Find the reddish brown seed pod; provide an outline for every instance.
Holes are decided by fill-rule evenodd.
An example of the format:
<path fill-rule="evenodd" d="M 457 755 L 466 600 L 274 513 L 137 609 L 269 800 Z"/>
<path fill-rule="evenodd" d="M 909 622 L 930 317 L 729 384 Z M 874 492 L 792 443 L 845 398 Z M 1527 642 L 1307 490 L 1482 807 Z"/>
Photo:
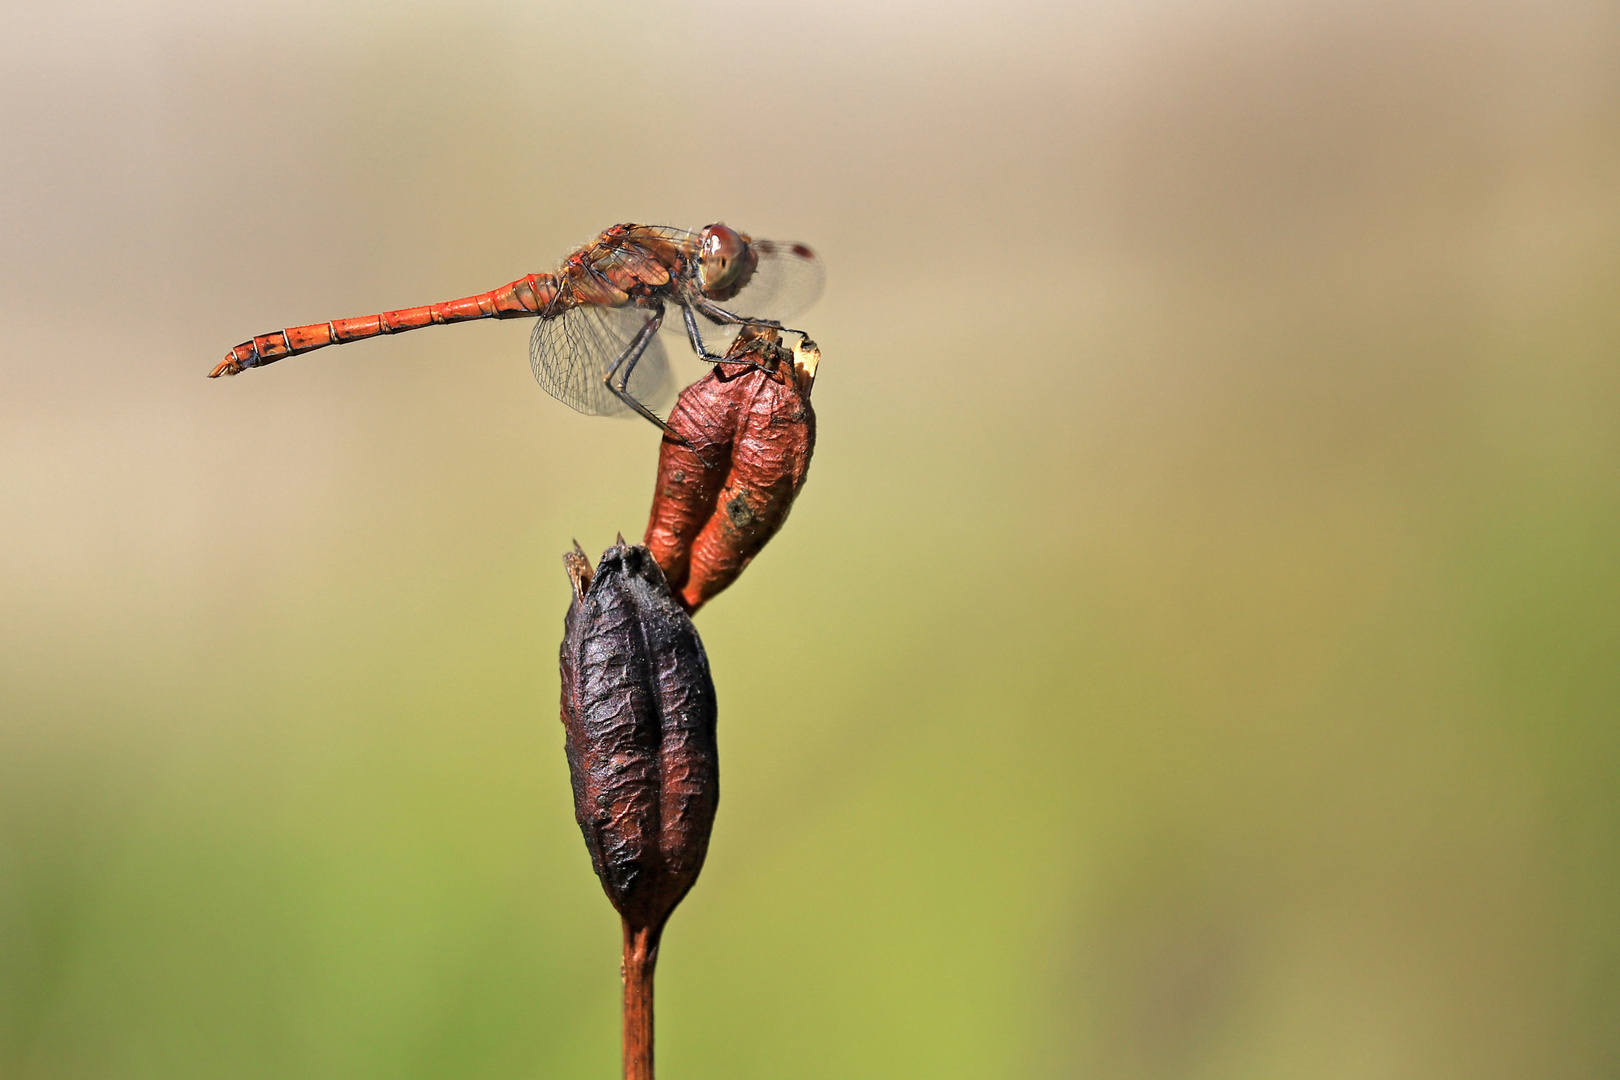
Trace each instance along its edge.
<path fill-rule="evenodd" d="M 792 350 L 782 345 L 776 329 L 749 327 L 734 342 L 724 362 L 683 392 L 669 418 L 670 433 L 662 441 L 654 500 L 644 542 L 657 559 L 681 603 L 691 612 L 731 584 L 784 523 L 806 476 L 815 441 L 815 415 L 809 399 L 820 354 L 813 342 L 802 341 Z"/>
<path fill-rule="evenodd" d="M 622 538 L 604 554 L 594 572 L 579 545 L 563 559 L 574 586 L 560 654 L 562 719 L 576 814 L 595 872 L 623 921 L 623 1039 L 625 1080 L 653 1080 L 653 983 L 661 932 L 671 912 L 695 883 L 704 861 L 718 800 L 717 707 L 706 655 L 689 616 L 673 596 L 658 565 L 646 547 L 625 545 Z"/>

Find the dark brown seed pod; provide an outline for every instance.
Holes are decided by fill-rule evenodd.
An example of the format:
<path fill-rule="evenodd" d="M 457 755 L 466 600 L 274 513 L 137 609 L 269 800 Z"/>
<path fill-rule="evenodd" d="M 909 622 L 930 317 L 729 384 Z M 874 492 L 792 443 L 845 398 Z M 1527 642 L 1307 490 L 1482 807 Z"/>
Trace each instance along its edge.
<path fill-rule="evenodd" d="M 732 583 L 783 524 L 806 476 L 815 441 L 815 416 L 809 400 L 820 352 L 812 342 L 802 341 L 792 351 L 781 344 L 775 328 L 747 328 L 733 344 L 725 362 L 683 392 L 668 420 L 675 437 L 667 434 L 662 442 L 654 501 L 644 540 L 660 564 L 682 605 L 692 612 Z"/>
<path fill-rule="evenodd" d="M 579 545 L 563 558 L 574 587 L 560 655 L 562 691 L 561 710 L 576 813 L 595 871 L 623 922 L 623 1043 L 625 1080 L 653 1080 L 653 983 L 661 932 L 671 912 L 694 884 L 704 862 L 718 798 L 715 694 L 705 652 L 690 618 L 674 598 L 656 561 L 644 546 L 627 546 L 621 536 L 593 571 Z"/>
<path fill-rule="evenodd" d="M 625 545 L 622 541 L 604 553 L 594 573 L 579 549 L 564 558 L 576 592 L 566 618 L 561 657 L 562 715 L 577 817 L 596 872 L 611 902 L 626 920 L 640 927 L 660 927 L 694 883 L 703 864 L 718 798 L 715 694 L 704 649 L 690 618 L 673 597 L 660 569 L 646 547 Z"/>

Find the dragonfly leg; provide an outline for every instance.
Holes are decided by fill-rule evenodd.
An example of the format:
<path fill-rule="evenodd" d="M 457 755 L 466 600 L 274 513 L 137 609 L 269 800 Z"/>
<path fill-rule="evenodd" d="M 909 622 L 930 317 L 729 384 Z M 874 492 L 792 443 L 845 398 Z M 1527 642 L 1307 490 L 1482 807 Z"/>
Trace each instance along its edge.
<path fill-rule="evenodd" d="M 603 377 L 604 384 L 615 396 L 672 437 L 680 441 L 680 437 L 667 423 L 628 392 L 628 384 L 635 367 L 661 325 L 663 314 L 662 307 L 653 310 L 646 323 L 616 359 Z M 615 376 L 622 367 L 622 373 L 615 384 Z"/>
<path fill-rule="evenodd" d="M 685 325 L 693 348 L 701 360 L 711 363 L 725 362 L 726 358 L 708 351 L 702 339 L 692 308 L 683 304 L 682 311 Z"/>
<path fill-rule="evenodd" d="M 688 333 L 694 349 L 703 361 L 720 364 L 744 364 L 754 369 L 769 374 L 770 370 L 751 355 L 740 358 L 717 355 L 709 352 L 704 344 L 691 308 L 682 308 Z M 779 328 L 779 323 L 737 318 L 742 325 L 764 325 Z M 808 337 L 799 331 L 801 338 Z"/>
<path fill-rule="evenodd" d="M 809 335 L 805 331 L 783 326 L 780 321 L 743 316 L 724 309 L 708 301 L 702 301 L 699 306 L 703 313 L 717 322 L 733 324 L 772 327 L 783 333 L 791 333 L 807 339 Z M 694 324 L 689 308 L 687 317 L 689 328 Z"/>
<path fill-rule="evenodd" d="M 756 370 L 767 371 L 767 369 L 751 356 L 742 359 L 710 353 L 703 341 L 694 316 L 690 307 L 683 307 L 683 313 L 687 330 L 694 350 L 703 361 L 718 364 L 744 364 Z"/>

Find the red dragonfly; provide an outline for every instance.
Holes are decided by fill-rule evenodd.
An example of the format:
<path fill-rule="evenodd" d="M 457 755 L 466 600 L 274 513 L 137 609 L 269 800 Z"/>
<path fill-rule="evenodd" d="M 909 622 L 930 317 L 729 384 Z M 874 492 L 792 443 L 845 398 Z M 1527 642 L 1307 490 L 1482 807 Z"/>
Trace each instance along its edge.
<path fill-rule="evenodd" d="M 530 343 L 531 366 L 542 388 L 581 413 L 606 416 L 630 409 L 668 431 L 666 423 L 652 410 L 674 392 L 668 360 L 657 337 L 668 304 L 679 307 L 692 348 L 702 360 L 715 364 L 726 359 L 708 347 L 697 316 L 702 315 L 722 339 L 744 326 L 770 326 L 805 337 L 804 332 L 783 327 L 782 321 L 806 309 L 819 295 L 824 279 L 823 263 L 808 246 L 756 239 L 718 222 L 695 232 L 670 227 L 633 224 L 614 225 L 568 257 L 554 273 L 531 274 L 492 291 L 448 302 L 289 328 L 254 337 L 231 350 L 209 377 L 229 375 L 332 345 L 434 325 L 483 319 L 538 318 Z"/>

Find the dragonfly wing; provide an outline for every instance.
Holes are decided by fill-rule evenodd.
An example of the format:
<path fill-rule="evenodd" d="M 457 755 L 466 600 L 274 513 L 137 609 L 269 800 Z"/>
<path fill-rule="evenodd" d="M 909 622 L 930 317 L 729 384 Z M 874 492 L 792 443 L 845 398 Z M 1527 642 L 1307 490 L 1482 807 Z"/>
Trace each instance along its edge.
<path fill-rule="evenodd" d="M 604 377 L 654 314 L 649 309 L 628 305 L 619 307 L 585 306 L 573 308 L 554 318 L 538 320 L 531 335 L 531 366 L 541 388 L 572 408 L 587 415 L 613 415 L 629 412 L 628 406 L 605 386 Z M 670 403 L 675 387 L 667 356 L 657 334 L 653 334 L 632 373 L 628 388 L 630 394 L 647 407 L 658 410 Z"/>
<path fill-rule="evenodd" d="M 743 316 L 784 322 L 805 311 L 819 298 L 825 283 L 824 265 L 819 256 L 806 245 L 755 239 L 750 243 L 758 258 L 756 269 L 746 285 L 733 298 L 722 305 L 728 310 Z"/>

